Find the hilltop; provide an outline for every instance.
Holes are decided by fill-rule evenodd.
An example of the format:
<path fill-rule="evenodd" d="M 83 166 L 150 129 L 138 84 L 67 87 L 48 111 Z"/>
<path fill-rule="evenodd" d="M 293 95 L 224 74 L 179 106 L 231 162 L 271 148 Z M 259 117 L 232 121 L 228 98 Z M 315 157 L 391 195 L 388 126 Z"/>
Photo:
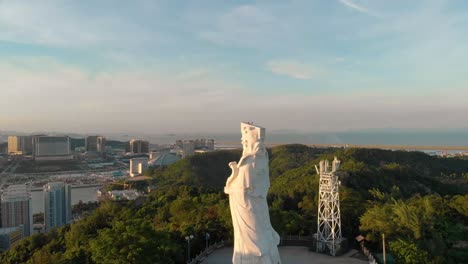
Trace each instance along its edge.
<path fill-rule="evenodd" d="M 380 250 L 379 237 L 384 232 L 388 242 L 388 252 L 392 254 L 402 263 L 463 263 L 468 257 L 468 251 L 462 245 L 467 241 L 468 209 L 467 180 L 468 160 L 430 156 L 419 152 L 394 151 L 374 149 L 324 149 L 308 147 L 303 145 L 285 145 L 269 149 L 271 186 L 268 198 L 272 223 L 280 235 L 309 235 L 316 232 L 318 180 L 314 166 L 322 159 L 331 159 L 335 156 L 342 160 L 340 197 L 343 235 L 353 241 L 354 235 L 363 234 L 368 239 L 367 246 L 376 251 Z M 218 151 L 185 158 L 167 167 L 146 171 L 151 180 L 147 183 L 158 187 L 142 201 L 104 202 L 93 214 L 74 224 L 60 228 L 48 234 L 40 234 L 24 240 L 16 247 L 2 255 L 3 263 L 185 263 L 186 250 L 185 236 L 191 234 L 195 236 L 191 252 L 198 252 L 203 248 L 206 231 L 210 233 L 212 242 L 232 239 L 232 228 L 227 195 L 223 193 L 223 187 L 230 172 L 227 163 L 240 159 L 241 151 Z"/>
<path fill-rule="evenodd" d="M 426 194 L 435 193 L 442 195 L 464 194 L 468 192 L 468 185 L 464 180 L 468 175 L 468 160 L 453 158 L 444 158 L 428 155 L 421 152 L 397 151 L 374 149 L 350 149 L 316 148 L 298 145 L 284 145 L 268 149 L 270 160 L 270 177 L 273 185 L 277 185 L 276 181 L 281 182 L 293 175 L 301 174 L 297 178 L 301 179 L 305 177 L 316 177 L 315 167 L 321 159 L 332 159 L 336 156 L 343 161 L 342 168 L 343 173 L 341 178 L 343 186 L 365 193 L 370 189 L 375 188 L 385 192 L 391 190 L 393 186 L 398 186 L 406 197 L 416 193 Z M 225 181 L 231 172 L 228 163 L 232 161 L 238 161 L 241 155 L 240 149 L 230 151 L 221 151 L 198 154 L 179 161 L 167 167 L 147 171 L 146 175 L 153 177 L 160 186 L 183 185 L 220 189 L 224 187 Z"/>

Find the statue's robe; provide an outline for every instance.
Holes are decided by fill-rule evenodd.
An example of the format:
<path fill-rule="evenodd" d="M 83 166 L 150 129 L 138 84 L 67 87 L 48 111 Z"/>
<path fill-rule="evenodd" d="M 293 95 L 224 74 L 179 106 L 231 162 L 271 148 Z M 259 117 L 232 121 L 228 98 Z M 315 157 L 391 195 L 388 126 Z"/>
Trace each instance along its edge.
<path fill-rule="evenodd" d="M 265 150 L 264 154 L 253 154 L 243 156 L 239 162 L 238 166 L 238 170 L 233 170 L 233 175 L 230 176 L 225 187 L 225 191 L 229 196 L 230 207 L 234 230 L 234 252 L 232 260 L 234 264 L 277 264 L 281 262 L 277 247 L 280 241 L 279 236 L 271 225 L 268 206 L 266 198 L 270 184 L 269 177 L 267 152 Z"/>

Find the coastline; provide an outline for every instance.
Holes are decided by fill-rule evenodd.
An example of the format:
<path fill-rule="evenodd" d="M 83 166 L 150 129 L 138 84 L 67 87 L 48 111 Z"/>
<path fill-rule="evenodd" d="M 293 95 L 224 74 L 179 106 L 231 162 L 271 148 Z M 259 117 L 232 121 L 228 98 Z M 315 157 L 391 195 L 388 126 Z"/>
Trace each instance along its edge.
<path fill-rule="evenodd" d="M 325 148 L 358 148 L 375 149 L 398 150 L 416 150 L 439 151 L 468 151 L 468 146 L 453 146 L 431 145 L 397 145 L 375 144 L 302 144 L 310 147 Z M 218 145 L 226 148 L 242 148 L 241 144 L 237 142 L 227 141 L 223 141 L 215 143 Z M 264 143 L 268 147 L 274 147 L 282 145 L 295 144 L 297 143 L 290 143 L 275 142 L 271 143 Z M 300 142 L 296 144 L 301 144 Z"/>

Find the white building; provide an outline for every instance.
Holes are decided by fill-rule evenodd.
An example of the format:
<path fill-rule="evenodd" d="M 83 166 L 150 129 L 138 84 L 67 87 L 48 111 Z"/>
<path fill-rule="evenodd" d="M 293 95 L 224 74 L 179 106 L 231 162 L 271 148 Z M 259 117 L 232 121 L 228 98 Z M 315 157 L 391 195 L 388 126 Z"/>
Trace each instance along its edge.
<path fill-rule="evenodd" d="M 142 195 L 136 190 L 115 190 L 113 191 L 109 191 L 108 193 L 112 200 L 134 200 Z"/>
<path fill-rule="evenodd" d="M 140 175 L 142 175 L 144 171 L 148 168 L 148 158 L 144 157 L 139 157 L 141 158 L 134 158 L 130 159 L 130 176 L 132 177 Z"/>

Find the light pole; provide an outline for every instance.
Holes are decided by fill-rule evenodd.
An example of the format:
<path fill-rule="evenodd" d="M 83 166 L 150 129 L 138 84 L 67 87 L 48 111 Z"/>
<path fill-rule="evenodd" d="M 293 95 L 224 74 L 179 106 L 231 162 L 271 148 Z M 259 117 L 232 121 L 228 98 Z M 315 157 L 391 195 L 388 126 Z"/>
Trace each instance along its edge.
<path fill-rule="evenodd" d="M 190 236 L 186 236 L 185 238 L 187 241 L 188 254 L 188 258 L 187 263 L 191 262 L 190 261 L 190 240 L 191 240 L 195 237 L 192 235 L 188 235 Z"/>
<path fill-rule="evenodd" d="M 383 260 L 384 264 L 388 263 L 386 261 L 386 253 L 385 240 L 385 236 L 383 232 L 382 234 L 382 238 L 383 254 Z"/>
<path fill-rule="evenodd" d="M 210 238 L 210 234 L 208 233 L 205 234 L 206 244 L 206 248 L 208 248 L 208 244 L 210 244 L 208 242 Z"/>

